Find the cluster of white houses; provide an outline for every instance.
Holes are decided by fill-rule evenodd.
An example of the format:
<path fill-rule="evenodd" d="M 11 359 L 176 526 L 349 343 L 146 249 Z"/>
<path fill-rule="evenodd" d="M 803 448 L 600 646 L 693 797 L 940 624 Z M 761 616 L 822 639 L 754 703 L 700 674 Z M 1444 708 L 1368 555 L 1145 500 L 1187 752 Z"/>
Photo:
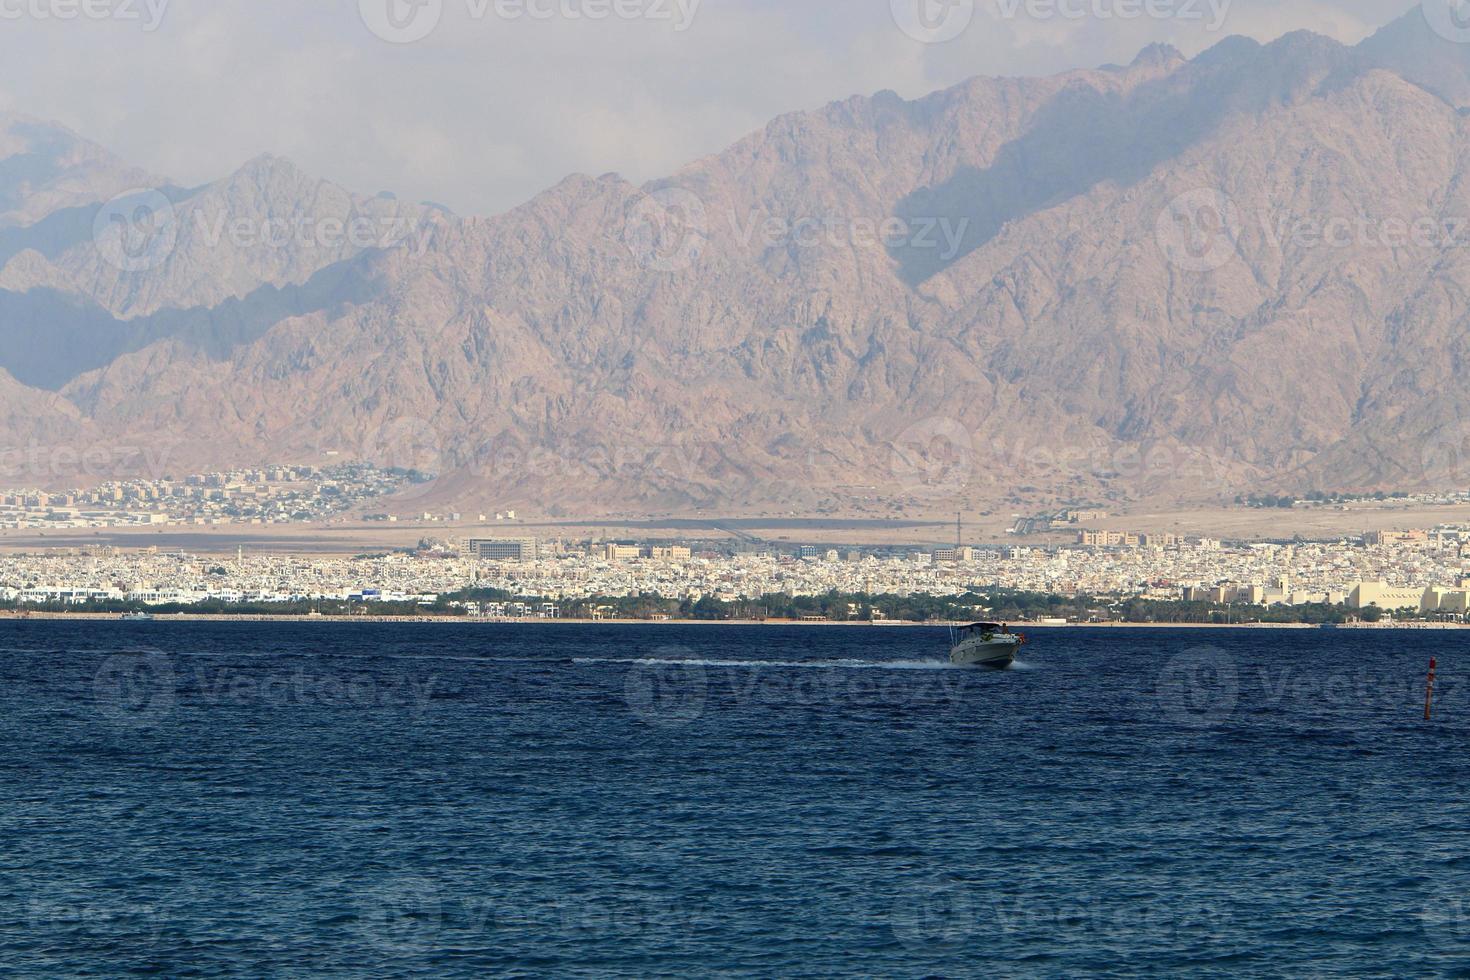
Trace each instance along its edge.
<path fill-rule="evenodd" d="M 1353 609 L 1376 607 L 1385 611 L 1411 609 L 1421 612 L 1441 612 L 1462 615 L 1470 611 L 1470 579 L 1462 580 L 1457 588 L 1409 586 L 1395 586 L 1382 581 L 1355 583 L 1348 592 L 1291 591 L 1289 580 L 1281 578 L 1271 586 L 1251 585 L 1220 585 L 1205 587 L 1184 587 L 1182 598 L 1187 601 L 1268 606 L 1278 605 L 1297 606 L 1321 603 L 1346 606 Z"/>

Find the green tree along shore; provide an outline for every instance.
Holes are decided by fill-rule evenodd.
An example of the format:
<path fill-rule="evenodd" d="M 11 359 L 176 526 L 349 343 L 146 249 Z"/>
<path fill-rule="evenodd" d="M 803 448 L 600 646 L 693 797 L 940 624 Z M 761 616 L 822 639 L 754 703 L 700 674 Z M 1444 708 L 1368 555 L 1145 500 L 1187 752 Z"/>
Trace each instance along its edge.
<path fill-rule="evenodd" d="M 1351 610 L 1342 605 L 1260 606 L 1046 594 L 977 587 L 959 596 L 879 595 L 833 592 L 817 596 L 772 595 L 757 599 L 726 602 L 707 597 L 695 601 L 651 595 L 597 597 L 557 602 L 561 619 L 600 619 L 730 621 L 782 620 L 940 622 L 988 619 L 1015 624 L 1055 618 L 1077 623 L 1104 622 L 1223 625 L 1240 623 L 1305 624 L 1342 623 L 1354 618 L 1374 622 L 1390 614 L 1379 609 Z M 123 614 L 145 612 L 155 615 L 296 616 L 439 618 L 472 616 L 471 604 L 521 602 L 533 606 L 550 600 L 485 588 L 440 595 L 434 603 L 319 600 L 284 603 L 230 603 L 215 601 L 192 604 L 145 605 L 125 602 L 34 605 L 2 604 L 0 609 L 16 612 Z M 1435 617 L 1406 609 L 1391 612 L 1395 620 L 1421 620 Z"/>

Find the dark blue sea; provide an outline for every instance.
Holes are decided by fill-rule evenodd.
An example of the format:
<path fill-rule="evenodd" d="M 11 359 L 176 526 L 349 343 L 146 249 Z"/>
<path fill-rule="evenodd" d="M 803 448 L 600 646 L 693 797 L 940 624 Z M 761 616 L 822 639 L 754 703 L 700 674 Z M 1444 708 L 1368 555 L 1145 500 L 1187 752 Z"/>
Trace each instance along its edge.
<path fill-rule="evenodd" d="M 944 629 L 859 628 L 107 623 L 0 623 L 0 976 L 511 977 L 1470 976 L 1470 684 L 1467 633 L 1365 631 L 1036 630 L 1019 668 L 998 674 L 949 668 Z M 1429 657 L 1439 657 L 1438 715 L 1422 720 Z"/>

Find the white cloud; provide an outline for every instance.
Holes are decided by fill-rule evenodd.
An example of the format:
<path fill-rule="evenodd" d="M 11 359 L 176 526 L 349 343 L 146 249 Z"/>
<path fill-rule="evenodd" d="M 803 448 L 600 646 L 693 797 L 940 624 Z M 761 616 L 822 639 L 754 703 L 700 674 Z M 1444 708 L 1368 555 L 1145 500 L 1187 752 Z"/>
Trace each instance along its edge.
<path fill-rule="evenodd" d="M 977 74 L 1036 74 L 1130 59 L 1147 42 L 1165 40 L 1193 53 L 1234 32 L 1265 38 L 1304 27 L 1354 42 L 1395 13 L 1377 0 L 1232 0 L 1223 32 L 1211 33 L 1185 21 L 1003 18 L 1005 0 L 978 0 L 974 22 L 959 39 L 944 45 L 922 45 L 896 29 L 888 0 L 702 0 L 687 31 L 658 19 L 474 19 L 469 11 L 499 2 L 571 3 L 576 10 L 585 0 L 446 0 L 442 20 L 430 37 L 413 44 L 389 44 L 367 30 L 354 0 L 171 0 L 156 32 L 124 20 L 63 22 L 26 17 L 0 22 L 0 59 L 8 65 L 0 105 L 62 121 L 139 165 L 187 184 L 216 179 L 262 151 L 288 156 L 304 168 L 366 193 L 388 188 L 409 198 L 437 200 L 468 214 L 512 207 L 571 172 L 618 171 L 635 180 L 654 178 L 724 146 L 783 112 L 889 87 L 911 97 Z M 600 0 L 627 11 L 656 0 Z M 681 0 L 657 0 L 658 9 L 677 9 Z"/>

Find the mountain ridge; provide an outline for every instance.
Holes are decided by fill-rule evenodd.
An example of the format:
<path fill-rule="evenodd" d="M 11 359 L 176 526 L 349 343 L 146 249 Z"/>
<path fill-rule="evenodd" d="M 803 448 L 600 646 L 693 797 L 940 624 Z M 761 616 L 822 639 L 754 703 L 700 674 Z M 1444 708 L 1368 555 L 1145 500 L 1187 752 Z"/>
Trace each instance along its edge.
<path fill-rule="evenodd" d="M 782 115 L 722 150 L 639 187 L 615 175 L 571 175 L 514 210 L 481 218 L 351 194 L 269 155 L 167 203 L 178 239 L 155 266 L 119 272 L 86 241 L 52 254 L 20 248 L 0 267 L 0 333 L 30 337 L 44 318 L 68 317 L 89 342 L 96 362 L 22 354 L 17 340 L 0 364 L 46 384 L 98 432 L 156 432 L 189 464 L 375 457 L 441 473 L 422 500 L 632 513 L 705 508 L 883 512 L 1089 500 L 1216 500 L 1246 490 L 1419 488 L 1462 477 L 1457 437 L 1470 400 L 1460 372 L 1469 266 L 1453 242 L 1386 242 L 1388 227 L 1470 214 L 1470 137 L 1457 103 L 1470 58 L 1441 48 L 1421 15 L 1414 12 L 1355 47 L 1302 31 L 1266 44 L 1227 37 L 1193 59 L 1152 44 L 1131 63 L 1032 79 L 975 78 L 909 102 L 888 91 Z M 304 220 L 313 228 L 361 216 L 393 226 L 395 235 L 357 247 L 260 246 L 198 234 L 204 228 Z M 1320 224 L 1360 219 L 1374 230 L 1328 246 Z M 1201 244 L 1201 213 L 1225 219 Z"/>

